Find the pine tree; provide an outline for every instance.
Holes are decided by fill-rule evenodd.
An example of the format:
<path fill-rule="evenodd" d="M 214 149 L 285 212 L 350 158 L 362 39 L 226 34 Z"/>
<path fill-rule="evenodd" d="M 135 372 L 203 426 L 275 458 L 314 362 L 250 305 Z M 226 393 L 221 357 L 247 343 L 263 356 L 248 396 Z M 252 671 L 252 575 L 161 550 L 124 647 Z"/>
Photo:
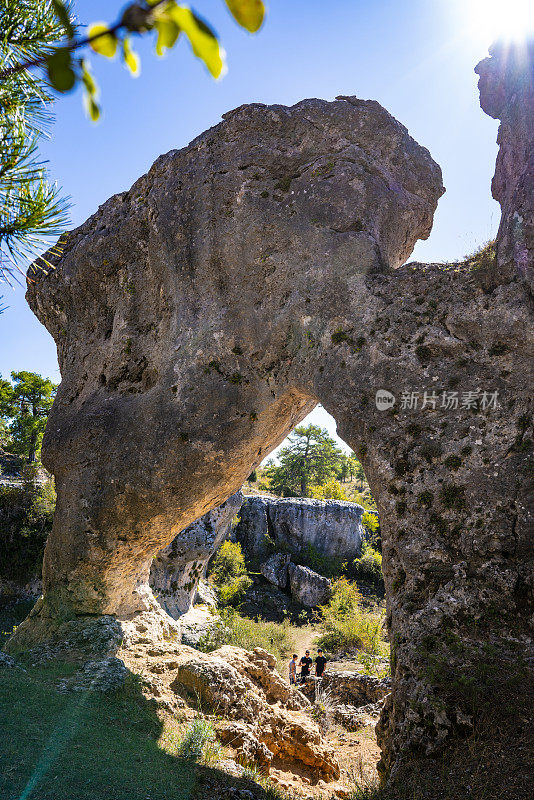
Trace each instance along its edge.
<path fill-rule="evenodd" d="M 9 448 L 10 452 L 23 455 L 28 463 L 32 463 L 38 459 L 48 415 L 52 406 L 57 387 L 53 382 L 33 372 L 22 371 L 11 373 L 13 384 L 0 378 L 0 432 L 4 430 L 4 437 L 10 436 Z"/>
<path fill-rule="evenodd" d="M 67 203 L 58 187 L 47 180 L 46 169 L 38 151 L 39 142 L 47 133 L 52 121 L 52 96 L 45 78 L 25 70 L 11 75 L 0 82 L 0 279 L 8 279 L 13 276 L 15 268 L 44 249 L 51 239 L 56 237 L 62 232 L 67 221 Z M 24 60 L 45 55 L 64 33 L 54 13 L 52 2 L 40 0 L 0 0 L 0 71 Z"/>
<path fill-rule="evenodd" d="M 288 443 L 278 454 L 279 465 L 268 465 L 265 471 L 270 480 L 271 490 L 277 493 L 307 497 L 311 484 L 320 484 L 332 477 L 337 473 L 344 455 L 342 451 L 328 434 L 327 430 L 311 424 L 307 426 L 298 426 L 289 437 Z"/>

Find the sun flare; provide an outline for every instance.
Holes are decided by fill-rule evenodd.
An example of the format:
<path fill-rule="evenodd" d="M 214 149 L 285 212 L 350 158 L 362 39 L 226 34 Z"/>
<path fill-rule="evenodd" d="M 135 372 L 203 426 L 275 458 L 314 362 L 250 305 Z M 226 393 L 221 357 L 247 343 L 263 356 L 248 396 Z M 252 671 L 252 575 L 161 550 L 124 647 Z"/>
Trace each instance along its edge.
<path fill-rule="evenodd" d="M 514 41 L 521 41 L 534 36 L 534 0 L 468 0 L 470 23 L 474 34 L 487 44 L 498 38 Z"/>

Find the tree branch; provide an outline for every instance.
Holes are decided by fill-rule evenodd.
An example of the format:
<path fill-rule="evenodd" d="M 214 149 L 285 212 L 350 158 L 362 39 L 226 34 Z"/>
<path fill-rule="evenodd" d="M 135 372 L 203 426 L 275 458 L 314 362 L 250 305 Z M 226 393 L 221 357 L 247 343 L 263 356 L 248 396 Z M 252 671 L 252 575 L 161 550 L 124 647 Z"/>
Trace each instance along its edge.
<path fill-rule="evenodd" d="M 72 52 L 86 46 L 99 39 L 105 36 L 116 34 L 120 29 L 126 27 L 126 13 L 131 6 L 129 6 L 118 21 L 105 30 L 91 36 L 87 36 L 80 39 L 71 40 L 61 47 L 67 49 Z M 45 65 L 50 54 L 36 57 L 16 64 L 0 71 L 0 83 L 19 73 L 33 68 Z M 167 0 L 158 0 L 146 9 L 146 19 L 150 16 L 157 7 L 169 1 Z"/>

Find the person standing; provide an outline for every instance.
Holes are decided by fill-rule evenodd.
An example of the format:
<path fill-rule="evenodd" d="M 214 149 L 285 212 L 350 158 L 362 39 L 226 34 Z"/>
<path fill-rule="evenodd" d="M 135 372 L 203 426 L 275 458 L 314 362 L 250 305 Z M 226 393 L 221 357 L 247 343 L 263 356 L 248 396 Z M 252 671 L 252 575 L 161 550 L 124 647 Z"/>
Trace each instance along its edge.
<path fill-rule="evenodd" d="M 327 661 L 323 654 L 323 650 L 319 648 L 318 650 L 318 654 L 315 660 L 315 673 L 317 677 L 322 677 L 324 672 Z"/>
<path fill-rule="evenodd" d="M 289 681 L 290 685 L 296 684 L 296 676 L 297 658 L 297 654 L 293 654 L 292 659 L 289 663 Z"/>
<path fill-rule="evenodd" d="M 305 655 L 300 659 L 301 674 L 300 672 L 302 682 L 305 682 L 306 678 L 309 677 L 312 663 L 312 660 L 310 656 L 310 651 L 306 649 Z"/>

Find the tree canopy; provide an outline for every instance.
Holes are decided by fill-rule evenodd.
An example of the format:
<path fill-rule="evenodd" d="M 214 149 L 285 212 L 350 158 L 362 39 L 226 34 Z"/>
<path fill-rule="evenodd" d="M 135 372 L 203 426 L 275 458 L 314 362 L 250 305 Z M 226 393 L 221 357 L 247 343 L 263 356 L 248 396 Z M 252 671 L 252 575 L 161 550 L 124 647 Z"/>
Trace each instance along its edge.
<path fill-rule="evenodd" d="M 0 442 L 12 452 L 24 456 L 28 463 L 34 462 L 39 456 L 46 423 L 58 385 L 38 374 L 25 371 L 11 373 L 13 383 L 0 378 Z"/>
<path fill-rule="evenodd" d="M 329 435 L 327 430 L 311 424 L 306 426 L 298 426 L 290 436 L 286 447 L 282 448 L 278 456 L 279 465 L 271 464 L 267 466 L 265 472 L 269 479 L 271 488 L 275 493 L 287 496 L 308 496 L 309 488 L 312 484 L 322 484 L 329 478 L 338 476 L 346 455 Z"/>

